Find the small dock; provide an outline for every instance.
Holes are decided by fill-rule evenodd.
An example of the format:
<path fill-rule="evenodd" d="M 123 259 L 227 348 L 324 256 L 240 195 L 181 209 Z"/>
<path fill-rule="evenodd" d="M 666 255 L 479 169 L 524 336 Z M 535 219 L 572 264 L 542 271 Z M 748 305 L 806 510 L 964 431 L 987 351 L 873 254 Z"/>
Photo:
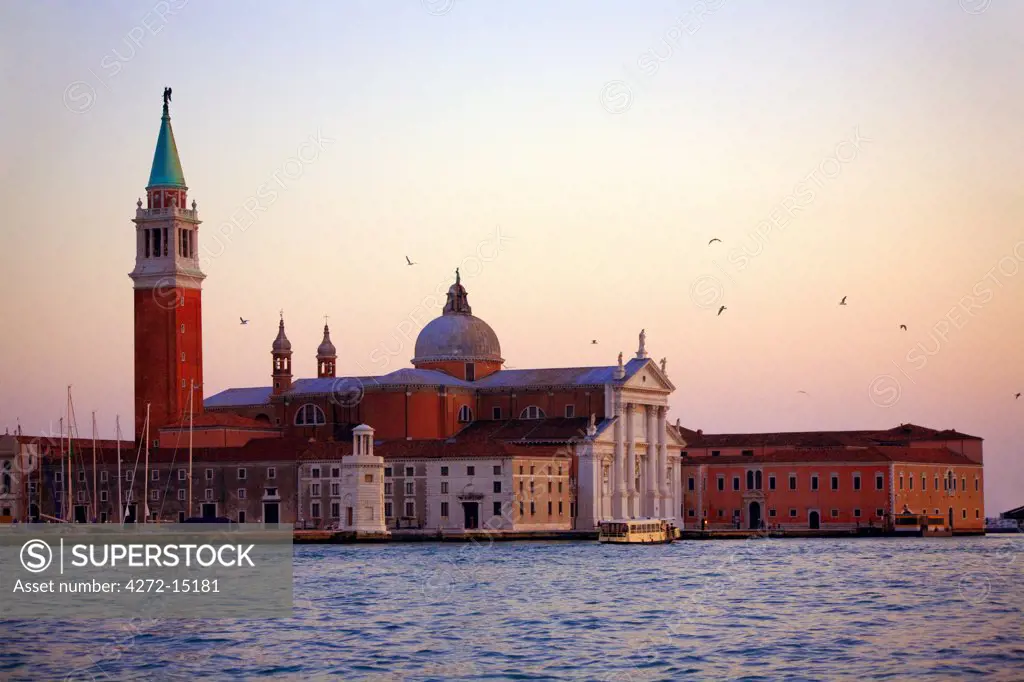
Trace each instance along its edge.
<path fill-rule="evenodd" d="M 595 541 L 598 536 L 598 531 L 432 531 L 402 529 L 391 531 L 389 535 L 376 535 L 360 534 L 350 531 L 322 530 L 294 530 L 293 544 L 343 544 L 366 543 L 456 542 L 476 542 L 545 541 Z"/>

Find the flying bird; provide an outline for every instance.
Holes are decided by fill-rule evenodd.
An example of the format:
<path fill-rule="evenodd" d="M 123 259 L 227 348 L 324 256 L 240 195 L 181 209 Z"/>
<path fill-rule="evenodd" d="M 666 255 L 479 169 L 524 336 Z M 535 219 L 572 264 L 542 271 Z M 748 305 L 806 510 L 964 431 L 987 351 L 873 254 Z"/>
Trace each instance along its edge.
<path fill-rule="evenodd" d="M 410 260 L 408 256 L 405 256 L 407 263 L 407 264 L 411 266 L 416 264 L 418 264 Z"/>
<path fill-rule="evenodd" d="M 798 390 L 797 392 L 802 394 L 809 395 L 806 391 L 802 390 Z"/>
<path fill-rule="evenodd" d="M 1015 399 L 1019 399 L 1020 398 L 1022 394 L 1019 392 L 1015 394 Z"/>
<path fill-rule="evenodd" d="M 900 327 L 901 329 L 905 331 L 907 330 L 907 326 L 905 324 L 901 324 Z"/>
<path fill-rule="evenodd" d="M 719 308 L 717 315 L 720 316 L 725 309 L 726 311 L 726 305 L 725 307 L 724 305 Z"/>
<path fill-rule="evenodd" d="M 240 324 L 243 325 L 247 325 L 249 321 L 240 317 Z"/>
<path fill-rule="evenodd" d="M 721 240 L 717 238 L 712 238 L 708 243 L 708 245 L 710 245 L 715 242 L 721 242 Z"/>
<path fill-rule="evenodd" d="M 842 300 L 838 304 L 844 306 L 847 305 L 846 302 L 847 296 L 843 296 Z"/>
<path fill-rule="evenodd" d="M 592 345 L 595 345 L 599 342 L 596 339 L 591 341 Z"/>

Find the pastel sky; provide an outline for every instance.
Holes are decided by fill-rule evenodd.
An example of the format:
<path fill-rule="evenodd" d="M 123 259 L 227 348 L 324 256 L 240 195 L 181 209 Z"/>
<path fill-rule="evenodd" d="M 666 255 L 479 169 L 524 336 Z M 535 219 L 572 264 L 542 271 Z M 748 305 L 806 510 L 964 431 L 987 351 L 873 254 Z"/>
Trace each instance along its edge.
<path fill-rule="evenodd" d="M 493 325 L 511 367 L 614 364 L 618 351 L 633 354 L 641 327 L 654 358 L 665 356 L 676 390 L 669 417 L 709 432 L 887 428 L 906 421 L 985 437 L 987 514 L 1024 504 L 1024 400 L 1012 397 L 1024 388 L 1024 205 L 1022 201 L 1024 4 L 1003 0 L 772 2 L 729 1 L 698 17 L 690 2 L 444 2 L 213 3 L 132 1 L 82 3 L 44 1 L 0 4 L 0 165 L 3 220 L 0 424 L 36 433 L 55 428 L 71 383 L 80 433 L 89 435 L 89 412 L 96 410 L 101 436 L 112 436 L 115 414 L 131 429 L 134 206 L 146 183 L 158 130 L 162 87 L 173 86 L 172 119 L 190 194 L 199 204 L 204 268 L 205 393 L 269 383 L 271 343 L 283 308 L 298 375 L 310 376 L 326 313 L 344 373 L 375 374 L 407 366 L 417 330 L 441 311 L 435 299 L 460 265 L 474 313 Z M 278 193 L 251 216 L 242 209 L 269 186 Z"/>

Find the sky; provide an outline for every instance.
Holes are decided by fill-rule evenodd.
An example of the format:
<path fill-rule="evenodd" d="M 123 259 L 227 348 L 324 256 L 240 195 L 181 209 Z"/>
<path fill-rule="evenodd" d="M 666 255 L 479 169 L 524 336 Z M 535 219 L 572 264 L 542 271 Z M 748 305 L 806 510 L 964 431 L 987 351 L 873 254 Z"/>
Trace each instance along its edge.
<path fill-rule="evenodd" d="M 614 365 L 619 350 L 631 357 L 643 327 L 652 358 L 666 357 L 675 387 L 669 419 L 706 433 L 888 428 L 907 421 L 984 437 L 987 515 L 1024 504 L 1024 400 L 1012 397 L 1024 388 L 1024 207 L 1019 186 L 1023 171 L 1024 4 L 1001 0 L 778 2 L 679 2 L 403 0 L 399 2 L 216 3 L 131 1 L 83 3 L 44 1 L 0 4 L 0 191 L 2 195 L 0 425 L 40 434 L 56 428 L 71 384 L 81 434 L 95 409 L 101 437 L 110 437 L 117 414 L 131 435 L 133 213 L 147 181 L 159 127 L 162 89 L 173 87 L 172 120 L 186 180 L 202 220 L 205 395 L 230 387 L 268 385 L 279 309 L 284 311 L 296 376 L 311 376 L 326 314 L 339 355 L 339 373 L 378 374 L 409 365 L 416 332 L 439 312 L 457 266 L 475 313 L 496 329 L 508 367 Z"/>

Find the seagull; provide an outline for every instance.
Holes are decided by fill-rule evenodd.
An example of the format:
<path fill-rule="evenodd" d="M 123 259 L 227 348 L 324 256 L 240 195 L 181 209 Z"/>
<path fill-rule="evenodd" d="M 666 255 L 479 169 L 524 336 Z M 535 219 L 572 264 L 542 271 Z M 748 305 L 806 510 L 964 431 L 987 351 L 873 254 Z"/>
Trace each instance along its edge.
<path fill-rule="evenodd" d="M 411 266 L 416 264 L 418 264 L 410 260 L 408 256 L 405 256 L 407 263 L 407 264 Z"/>
<path fill-rule="evenodd" d="M 717 315 L 720 316 L 725 309 L 726 311 L 726 305 L 725 307 L 724 305 L 719 308 Z"/>
<path fill-rule="evenodd" d="M 838 304 L 844 306 L 848 304 L 846 304 L 846 300 L 847 296 L 843 296 L 842 300 Z"/>
<path fill-rule="evenodd" d="M 901 329 L 905 331 L 907 330 L 907 326 L 905 324 L 901 324 L 900 327 Z"/>
<path fill-rule="evenodd" d="M 798 390 L 797 392 L 802 394 L 809 395 L 806 391 L 802 390 Z"/>
<path fill-rule="evenodd" d="M 1015 394 L 1015 399 L 1019 399 L 1020 398 L 1022 394 L 1019 392 Z"/>
<path fill-rule="evenodd" d="M 596 339 L 591 341 L 592 345 L 595 345 L 599 342 Z"/>
<path fill-rule="evenodd" d="M 708 245 L 710 245 L 715 242 L 721 242 L 721 240 L 717 238 L 712 238 L 708 243 Z"/>
<path fill-rule="evenodd" d="M 243 325 L 247 325 L 249 321 L 240 317 L 240 324 Z"/>

